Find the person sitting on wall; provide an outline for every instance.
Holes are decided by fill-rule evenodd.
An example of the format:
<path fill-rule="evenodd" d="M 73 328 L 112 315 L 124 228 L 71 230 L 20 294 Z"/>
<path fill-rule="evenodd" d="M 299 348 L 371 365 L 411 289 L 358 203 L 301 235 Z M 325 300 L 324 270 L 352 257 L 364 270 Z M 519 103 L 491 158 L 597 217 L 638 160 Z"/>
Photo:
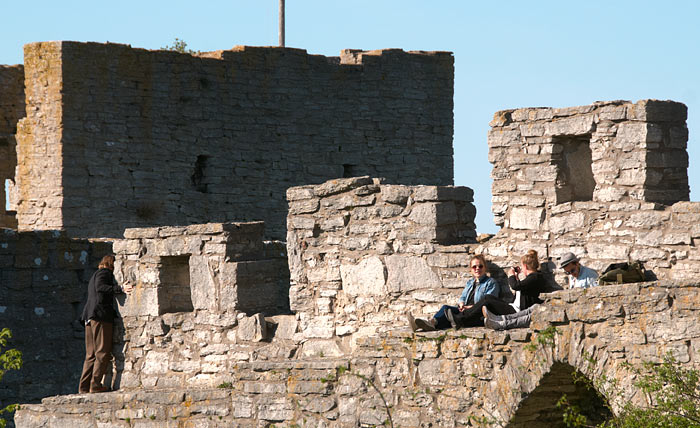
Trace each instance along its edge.
<path fill-rule="evenodd" d="M 597 283 L 598 275 L 596 271 L 580 264 L 579 259 L 571 252 L 566 252 L 560 259 L 560 267 L 565 271 L 568 276 L 569 282 L 569 288 L 588 288 L 598 285 Z"/>
<path fill-rule="evenodd" d="M 497 315 L 489 311 L 486 305 L 482 307 L 482 311 L 484 318 L 484 326 L 494 330 L 506 330 L 518 328 L 525 328 L 529 327 L 531 320 L 531 315 L 534 309 L 540 305 L 536 304 L 524 310 L 516 312 L 512 314 L 502 315 Z"/>
<path fill-rule="evenodd" d="M 569 251 L 560 258 L 560 266 L 569 276 L 569 288 L 586 288 L 596 286 L 598 275 L 596 271 L 580 264 L 579 258 Z M 505 330 L 517 328 L 527 328 L 530 324 L 532 312 L 537 305 L 533 305 L 525 310 L 514 313 L 505 315 L 498 315 L 493 313 L 485 306 L 481 309 L 484 316 L 484 325 L 488 328 L 496 330 Z"/>
<path fill-rule="evenodd" d="M 471 256 L 470 263 L 470 269 L 473 277 L 467 282 L 456 307 L 445 305 L 429 320 L 419 319 L 414 319 L 411 313 L 407 313 L 407 317 L 410 327 L 414 332 L 419 330 L 426 331 L 431 331 L 449 328 L 451 324 L 446 315 L 452 311 L 459 312 L 465 311 L 474 306 L 475 302 L 482 301 L 485 296 L 489 296 L 495 298 L 499 295 L 500 289 L 498 282 L 488 276 L 488 265 L 484 256 L 480 254 Z"/>
<path fill-rule="evenodd" d="M 547 280 L 543 273 L 539 271 L 538 253 L 534 250 L 529 250 L 527 254 L 521 257 L 520 266 L 510 268 L 508 282 L 510 287 L 515 293 L 515 298 L 511 304 L 492 296 L 486 296 L 474 306 L 462 312 L 449 311 L 446 315 L 453 328 L 484 326 L 484 308 L 496 315 L 509 315 L 525 310 L 536 304 L 544 302 L 539 298 L 540 293 L 546 292 L 548 288 Z M 524 276 L 523 280 L 518 276 L 522 273 Z"/>
<path fill-rule="evenodd" d="M 98 266 L 98 270 L 93 274 L 89 282 L 87 300 L 80 319 L 85 325 L 85 341 L 86 353 L 79 385 L 79 393 L 95 393 L 109 391 L 110 387 L 102 385 L 102 379 L 112 358 L 113 321 L 118 316 L 114 307 L 114 294 L 130 293 L 132 289 L 131 284 L 125 283 L 123 288 L 118 285 L 113 275 L 115 258 L 112 254 L 103 257 Z"/>

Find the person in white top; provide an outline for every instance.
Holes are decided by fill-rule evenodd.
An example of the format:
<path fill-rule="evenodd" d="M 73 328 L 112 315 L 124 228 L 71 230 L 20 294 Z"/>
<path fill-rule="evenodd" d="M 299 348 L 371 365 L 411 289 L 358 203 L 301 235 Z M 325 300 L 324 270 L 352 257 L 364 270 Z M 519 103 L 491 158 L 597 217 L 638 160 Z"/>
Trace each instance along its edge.
<path fill-rule="evenodd" d="M 596 271 L 580 264 L 580 259 L 570 252 L 569 252 L 560 257 L 560 267 L 567 273 L 569 280 L 569 288 L 587 288 L 597 286 L 598 275 Z"/>
<path fill-rule="evenodd" d="M 569 251 L 560 258 L 560 267 L 567 273 L 569 280 L 569 288 L 587 288 L 598 285 L 597 282 L 598 275 L 596 271 L 580 264 L 579 258 Z M 506 315 L 497 315 L 487 309 L 486 307 L 482 308 L 485 327 L 496 330 L 504 330 L 528 327 L 531 320 L 531 314 L 533 310 L 537 305 L 534 305 L 525 310 Z"/>

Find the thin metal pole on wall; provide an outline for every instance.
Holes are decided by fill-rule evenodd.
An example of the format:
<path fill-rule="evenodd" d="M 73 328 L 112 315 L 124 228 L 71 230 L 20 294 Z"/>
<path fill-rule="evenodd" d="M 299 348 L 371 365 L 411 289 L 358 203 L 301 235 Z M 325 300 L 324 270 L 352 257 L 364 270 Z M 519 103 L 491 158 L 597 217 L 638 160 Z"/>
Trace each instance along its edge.
<path fill-rule="evenodd" d="M 279 0 L 279 47 L 285 47 L 285 0 Z"/>

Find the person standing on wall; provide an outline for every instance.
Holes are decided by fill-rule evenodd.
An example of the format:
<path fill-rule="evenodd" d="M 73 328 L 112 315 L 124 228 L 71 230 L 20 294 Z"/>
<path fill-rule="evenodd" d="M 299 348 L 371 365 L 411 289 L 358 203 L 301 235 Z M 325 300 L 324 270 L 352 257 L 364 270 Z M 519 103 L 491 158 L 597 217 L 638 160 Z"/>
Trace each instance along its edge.
<path fill-rule="evenodd" d="M 125 283 L 123 288 L 118 285 L 113 275 L 115 258 L 112 254 L 103 257 L 98 266 L 98 270 L 94 273 L 89 282 L 87 300 L 80 319 L 85 325 L 85 340 L 86 354 L 79 385 L 79 393 L 94 393 L 110 391 L 109 386 L 102 385 L 102 379 L 112 358 L 112 343 L 114 319 L 118 317 L 114 304 L 114 298 L 115 294 L 131 293 L 132 288 L 131 284 Z"/>

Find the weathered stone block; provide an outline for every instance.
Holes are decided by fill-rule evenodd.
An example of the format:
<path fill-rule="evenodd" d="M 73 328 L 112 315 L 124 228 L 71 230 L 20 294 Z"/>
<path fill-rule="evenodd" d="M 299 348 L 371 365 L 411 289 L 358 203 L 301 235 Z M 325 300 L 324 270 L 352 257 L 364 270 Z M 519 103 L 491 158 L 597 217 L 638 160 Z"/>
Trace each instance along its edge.
<path fill-rule="evenodd" d="M 327 340 L 313 339 L 305 342 L 302 346 L 301 355 L 308 358 L 336 358 L 345 354 L 335 340 Z"/>
<path fill-rule="evenodd" d="M 582 135 L 589 134 L 593 128 L 594 123 L 594 119 L 593 115 L 585 115 L 579 116 L 554 120 L 545 124 L 544 135 L 552 136 L 569 135 Z"/>
<path fill-rule="evenodd" d="M 545 210 L 542 208 L 532 208 L 516 207 L 511 210 L 509 217 L 509 227 L 513 229 L 518 229 L 537 230 L 543 222 L 545 217 Z"/>
<path fill-rule="evenodd" d="M 377 257 L 370 257 L 361 260 L 358 264 L 341 264 L 340 268 L 340 272 L 342 280 L 342 287 L 345 293 L 351 296 L 360 296 L 385 295 L 387 291 L 386 284 L 386 271 L 381 259 Z"/>
<path fill-rule="evenodd" d="M 310 199 L 314 198 L 313 186 L 300 186 L 296 187 L 292 187 L 286 190 L 286 199 L 289 201 L 297 201 L 306 199 Z"/>
<path fill-rule="evenodd" d="M 159 309 L 157 289 L 153 287 L 149 287 L 141 285 L 136 285 L 130 294 L 124 300 L 120 299 L 116 300 L 119 304 L 119 311 L 122 316 L 135 316 L 144 315 L 155 316 L 159 315 Z"/>
<path fill-rule="evenodd" d="M 590 243 L 585 247 L 589 257 L 595 259 L 618 260 L 627 260 L 630 252 L 630 247 L 622 244 L 613 244 L 613 245 L 601 243 Z"/>
<path fill-rule="evenodd" d="M 381 196 L 384 201 L 392 204 L 405 205 L 411 192 L 410 188 L 406 186 L 394 185 L 385 185 L 381 187 Z"/>
<path fill-rule="evenodd" d="M 387 273 L 386 287 L 388 292 L 395 293 L 400 293 L 418 289 L 431 289 L 440 288 L 442 285 L 438 276 L 430 267 L 424 258 L 420 257 L 400 255 L 392 255 L 385 258 Z"/>
<path fill-rule="evenodd" d="M 260 397 L 261 398 L 257 407 L 257 412 L 258 416 L 261 420 L 274 421 L 283 421 L 291 419 L 294 413 L 294 408 L 292 402 L 287 398 Z"/>
<path fill-rule="evenodd" d="M 361 186 L 368 185 L 373 183 L 372 179 L 368 176 L 364 176 L 362 177 L 358 177 L 338 179 L 328 181 L 321 185 L 314 188 L 314 195 L 320 197 L 324 197 L 344 192 Z"/>
<path fill-rule="evenodd" d="M 562 234 L 573 231 L 584 226 L 586 218 L 584 213 L 580 212 L 575 212 L 575 213 L 550 217 L 549 222 L 549 230 L 553 233 L 558 234 Z"/>
<path fill-rule="evenodd" d="M 264 316 L 259 313 L 252 316 L 242 318 L 239 322 L 236 334 L 237 339 L 243 341 L 248 341 L 259 342 L 265 339 L 267 334 L 267 325 Z"/>
<path fill-rule="evenodd" d="M 219 286 L 219 279 L 216 275 L 216 271 L 219 267 L 219 263 L 215 260 L 207 256 L 190 256 L 189 262 L 191 294 L 192 304 L 194 309 L 209 309 L 214 310 L 218 309 L 217 293 Z M 228 305 L 231 299 L 226 299 Z M 232 279 L 226 278 L 227 282 Z M 224 273 L 228 271 L 224 270 Z"/>

